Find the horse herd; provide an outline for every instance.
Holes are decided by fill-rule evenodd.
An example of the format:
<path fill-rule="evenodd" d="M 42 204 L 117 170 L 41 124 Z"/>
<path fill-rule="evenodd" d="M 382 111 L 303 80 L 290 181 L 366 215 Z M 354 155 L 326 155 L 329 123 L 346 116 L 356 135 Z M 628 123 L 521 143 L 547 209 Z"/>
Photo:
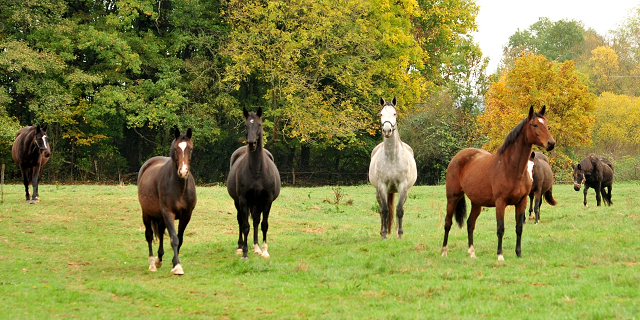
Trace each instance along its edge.
<path fill-rule="evenodd" d="M 454 219 L 461 228 L 467 215 L 466 197 L 471 201 L 470 214 L 466 221 L 468 236 L 468 252 L 471 258 L 476 258 L 473 242 L 473 231 L 482 207 L 496 207 L 498 245 L 497 250 L 498 260 L 504 260 L 502 249 L 505 207 L 511 205 L 515 206 L 516 235 L 516 255 L 521 258 L 521 240 L 528 195 L 530 204 L 529 215 L 537 224 L 540 219 L 540 208 L 543 198 L 551 205 L 557 204 L 552 195 L 553 175 L 548 158 L 543 153 L 533 152 L 533 144 L 550 151 L 555 148 L 555 140 L 549 131 L 544 106 L 538 113 L 531 107 L 526 118 L 509 133 L 497 151 L 493 153 L 477 148 L 463 149 L 452 158 L 446 171 L 446 193 L 447 205 L 441 254 L 446 257 L 448 237 Z M 157 156 L 145 161 L 138 173 L 138 194 L 149 252 L 149 272 L 161 267 L 164 253 L 163 238 L 166 229 L 174 253 L 171 272 L 176 275 L 185 274 L 178 257 L 185 231 L 197 202 L 195 182 L 189 170 L 193 148 L 191 128 L 182 133 L 176 128 L 168 157 Z M 239 230 L 237 253 L 248 259 L 249 214 L 253 222 L 253 252 L 269 259 L 267 239 L 269 213 L 273 202 L 279 195 L 281 186 L 280 176 L 272 154 L 263 147 L 262 107 L 253 113 L 243 108 L 247 144 L 234 151 L 230 159 L 230 170 L 227 181 L 227 190 L 236 207 Z M 380 117 L 383 141 L 372 150 L 369 171 L 369 180 L 375 188 L 381 222 L 380 234 L 383 239 L 391 232 L 394 210 L 394 197 L 398 194 L 395 209 L 398 239 L 403 235 L 402 223 L 408 191 L 417 180 L 417 170 L 412 147 L 401 141 L 397 128 L 396 97 L 390 102 L 380 99 Z M 38 125 L 20 129 L 12 146 L 12 157 L 21 170 L 25 189 L 27 203 L 35 204 L 39 200 L 38 181 L 41 168 L 52 157 L 45 128 Z M 591 154 L 573 167 L 574 189 L 578 192 L 584 183 L 584 206 L 587 206 L 587 190 L 594 187 L 598 207 L 603 197 L 606 205 L 612 205 L 611 192 L 614 170 L 610 160 Z M 159 240 L 158 255 L 154 257 L 152 243 L 155 236 Z M 258 240 L 258 225 L 262 231 L 262 247 Z M 28 190 L 31 183 L 33 187 L 31 198 Z M 177 232 L 174 220 L 179 220 Z"/>

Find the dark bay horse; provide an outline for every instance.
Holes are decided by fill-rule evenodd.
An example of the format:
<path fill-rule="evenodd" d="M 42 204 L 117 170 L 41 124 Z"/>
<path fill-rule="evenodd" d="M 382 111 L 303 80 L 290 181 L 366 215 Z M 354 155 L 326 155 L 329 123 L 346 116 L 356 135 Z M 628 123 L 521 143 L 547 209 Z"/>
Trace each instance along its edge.
<path fill-rule="evenodd" d="M 529 160 L 533 162 L 532 173 L 532 186 L 529 195 L 530 202 L 529 209 L 529 217 L 532 218 L 532 213 L 535 213 L 535 224 L 539 223 L 540 215 L 540 209 L 543 195 L 545 200 L 550 205 L 554 206 L 558 203 L 553 197 L 552 190 L 554 179 L 552 170 L 548 158 L 542 153 L 538 152 L 534 152 Z"/>
<path fill-rule="evenodd" d="M 404 214 L 403 206 L 407 198 L 409 188 L 413 186 L 417 178 L 417 169 L 412 148 L 407 144 L 401 141 L 397 127 L 396 97 L 390 103 L 380 97 L 380 104 L 382 108 L 380 112 L 383 141 L 372 150 L 369 171 L 369 180 L 376 189 L 376 198 L 379 205 L 379 212 L 381 219 L 381 229 L 380 234 L 383 239 L 387 238 L 387 233 L 391 232 L 394 208 L 393 203 L 395 193 L 399 194 L 396 211 L 398 226 L 396 236 L 401 239 L 403 232 L 402 222 Z"/>
<path fill-rule="evenodd" d="M 38 125 L 25 127 L 19 130 L 12 146 L 12 157 L 14 161 L 19 167 L 21 171 L 26 195 L 26 202 L 34 204 L 39 200 L 38 186 L 38 182 L 41 168 L 47 163 L 51 155 L 46 131 L 47 125 L 41 127 Z M 29 184 L 33 184 L 33 193 L 30 200 L 29 188 Z"/>
<path fill-rule="evenodd" d="M 183 241 L 184 232 L 190 220 L 197 201 L 194 177 L 190 173 L 190 163 L 193 147 L 192 138 L 192 131 L 189 127 L 186 133 L 182 133 L 175 127 L 174 132 L 175 139 L 171 142 L 170 157 L 156 156 L 146 161 L 140 169 L 138 176 L 138 197 L 141 205 L 143 222 L 145 226 L 145 237 L 148 243 L 149 255 L 149 271 L 156 271 L 161 266 L 164 252 L 163 245 L 163 238 L 166 227 L 169 234 L 172 248 L 174 253 L 173 260 L 173 267 L 171 271 L 174 275 L 184 275 L 179 259 L 179 251 Z M 154 235 L 159 239 L 158 257 L 153 257 L 152 243 Z M 179 219 L 178 232 L 176 233 L 174 221 Z"/>
<path fill-rule="evenodd" d="M 279 172 L 273 160 L 273 155 L 263 148 L 262 107 L 255 113 L 243 108 L 243 112 L 245 119 L 247 145 L 239 148 L 232 154 L 230 162 L 230 170 L 227 181 L 227 188 L 229 195 L 233 198 L 237 213 L 237 219 L 239 226 L 239 234 L 237 254 L 243 254 L 242 259 L 248 259 L 248 235 L 250 228 L 248 219 L 250 214 L 252 218 L 254 233 L 253 241 L 254 253 L 258 254 L 265 258 L 269 258 L 267 241 L 268 219 L 272 203 L 280 195 L 281 183 Z M 262 213 L 262 220 L 261 228 L 263 236 L 262 250 L 258 243 L 258 227 Z"/>
<path fill-rule="evenodd" d="M 445 230 L 442 250 L 442 256 L 446 256 L 448 251 L 447 243 L 454 213 L 457 224 L 461 227 L 466 214 L 465 193 L 472 203 L 471 213 L 467 221 L 468 241 L 468 252 L 471 258 L 476 257 L 473 245 L 473 234 L 476 222 L 483 206 L 496 208 L 497 229 L 498 243 L 497 253 L 499 262 L 503 260 L 502 240 L 504 232 L 504 221 L 505 207 L 510 204 L 515 206 L 516 233 L 517 237 L 516 246 L 516 255 L 521 258 L 521 238 L 527 202 L 527 196 L 531 190 L 532 179 L 528 170 L 528 165 L 534 144 L 543 147 L 549 151 L 555 147 L 555 141 L 548 130 L 548 123 L 544 115 L 547 107 L 543 107 L 539 113 L 535 113 L 532 106 L 527 117 L 509 133 L 501 147 L 493 154 L 481 149 L 473 148 L 463 149 L 454 156 L 448 166 L 446 177 L 447 214 L 445 220 Z"/>
<path fill-rule="evenodd" d="M 593 188 L 596 193 L 597 206 L 601 206 L 601 193 L 606 205 L 612 205 L 611 192 L 614 175 L 613 163 L 609 160 L 602 157 L 598 157 L 594 154 L 590 154 L 578 164 L 573 166 L 574 170 L 573 174 L 574 182 L 574 190 L 579 191 L 583 182 L 584 184 L 584 207 L 587 207 L 587 191 L 589 187 Z"/>

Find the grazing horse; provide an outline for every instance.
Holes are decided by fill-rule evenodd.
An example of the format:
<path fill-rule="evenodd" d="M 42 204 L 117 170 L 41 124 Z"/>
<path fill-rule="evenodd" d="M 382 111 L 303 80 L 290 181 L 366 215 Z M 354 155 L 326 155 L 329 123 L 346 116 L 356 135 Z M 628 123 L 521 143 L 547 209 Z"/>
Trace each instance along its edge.
<path fill-rule="evenodd" d="M 601 206 L 601 193 L 606 205 L 612 205 L 611 194 L 612 184 L 614 176 L 614 172 L 613 163 L 609 160 L 605 158 L 599 158 L 594 154 L 590 154 L 578 164 L 573 166 L 574 190 L 579 191 L 583 182 L 584 184 L 584 207 L 588 207 L 587 202 L 587 191 L 589 187 L 594 188 L 596 194 L 597 206 Z M 606 187 L 609 191 L 604 191 Z"/>
<path fill-rule="evenodd" d="M 383 141 L 372 150 L 369 171 L 369 180 L 376 189 L 376 196 L 379 206 L 379 212 L 381 219 L 381 229 L 380 234 L 384 240 L 390 232 L 393 220 L 393 206 L 394 194 L 398 192 L 398 201 L 396 210 L 397 222 L 397 237 L 401 238 L 403 234 L 402 221 L 404 213 L 403 206 L 407 198 L 408 190 L 415 182 L 417 178 L 417 169 L 412 148 L 407 144 L 401 141 L 397 128 L 396 120 L 397 116 L 396 105 L 396 97 L 390 102 L 386 102 L 382 97 L 379 104 L 383 107 L 380 112 L 383 137 Z"/>
<path fill-rule="evenodd" d="M 267 241 L 268 219 L 272 203 L 279 195 L 281 187 L 281 182 L 279 172 L 269 151 L 263 148 L 262 108 L 260 106 L 255 113 L 243 108 L 243 112 L 245 119 L 247 145 L 239 148 L 232 154 L 230 162 L 230 170 L 227 181 L 227 188 L 229 195 L 233 198 L 237 213 L 237 219 L 239 226 L 239 234 L 237 254 L 242 254 L 242 260 L 248 259 L 248 235 L 250 228 L 248 219 L 250 213 L 253 223 L 254 236 L 253 243 L 254 253 L 260 255 L 264 258 L 269 258 Z M 262 220 L 261 228 L 263 236 L 262 250 L 258 243 L 258 227 L 260 223 L 262 213 Z"/>
<path fill-rule="evenodd" d="M 14 161 L 19 167 L 21 171 L 26 195 L 26 203 L 35 204 L 39 199 L 38 186 L 38 182 L 41 168 L 47 163 L 51 155 L 49 147 L 48 138 L 46 134 L 46 125 L 42 127 L 38 125 L 25 127 L 19 130 L 12 146 L 12 157 Z M 33 193 L 31 199 L 29 193 L 29 184 L 33 184 Z"/>
<path fill-rule="evenodd" d="M 554 206 L 558 203 L 553 197 L 552 192 L 552 188 L 554 180 L 553 173 L 550 166 L 548 158 L 542 153 L 538 152 L 531 153 L 530 161 L 533 161 L 532 178 L 532 186 L 529 195 L 530 202 L 529 211 L 529 217 L 532 218 L 532 213 L 535 212 L 535 224 L 539 223 L 540 215 L 540 207 L 542 203 L 543 194 L 547 203 Z M 534 197 L 535 199 L 535 209 L 534 206 Z"/>
<path fill-rule="evenodd" d="M 502 145 L 495 153 L 490 153 L 484 150 L 473 148 L 463 149 L 454 156 L 448 166 L 446 177 L 447 214 L 445 220 L 443 245 L 441 250 L 442 256 L 446 256 L 448 250 L 447 243 L 454 213 L 457 224 L 461 227 L 466 214 L 465 193 L 472 203 L 471 213 L 467 221 L 468 243 L 468 252 L 471 258 L 476 257 L 473 245 L 473 234 L 476 222 L 483 206 L 496 208 L 498 246 L 497 250 L 498 260 L 503 261 L 502 239 L 504 232 L 504 222 L 505 206 L 510 205 L 515 205 L 516 233 L 517 237 L 516 246 L 516 255 L 521 258 L 521 238 L 527 202 L 527 196 L 531 190 L 532 180 L 529 163 L 532 148 L 534 144 L 543 147 L 548 151 L 552 150 L 555 145 L 555 141 L 548 130 L 548 122 L 544 116 L 546 109 L 546 105 L 539 113 L 535 113 L 532 106 L 529 111 L 528 116 L 509 133 Z"/>
<path fill-rule="evenodd" d="M 194 178 L 190 173 L 190 164 L 193 147 L 192 132 L 190 128 L 183 134 L 175 127 L 174 132 L 175 139 L 171 142 L 170 157 L 156 156 L 146 161 L 141 168 L 138 175 L 138 197 L 141 205 L 143 222 L 145 226 L 145 237 L 148 243 L 149 255 L 149 271 L 156 271 L 161 266 L 164 252 L 163 245 L 163 238 L 165 227 L 168 231 L 174 254 L 173 259 L 173 267 L 171 271 L 174 275 L 183 275 L 184 272 L 179 260 L 179 251 L 183 241 L 183 236 L 197 202 L 196 191 Z M 153 257 L 152 243 L 154 235 L 159 239 L 158 257 Z M 178 232 L 176 233 L 174 221 L 179 219 Z"/>

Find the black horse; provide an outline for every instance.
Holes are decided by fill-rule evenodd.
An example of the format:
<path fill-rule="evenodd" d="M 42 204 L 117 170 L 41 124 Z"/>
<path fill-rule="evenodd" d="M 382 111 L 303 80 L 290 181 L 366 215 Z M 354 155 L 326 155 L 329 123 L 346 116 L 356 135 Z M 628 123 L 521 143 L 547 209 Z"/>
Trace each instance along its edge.
<path fill-rule="evenodd" d="M 537 224 L 540 219 L 540 209 L 542 202 L 542 197 L 544 196 L 545 201 L 549 204 L 553 206 L 557 204 L 557 201 L 553 198 L 552 189 L 554 180 L 553 173 L 550 166 L 548 158 L 543 153 L 537 152 L 533 152 L 529 160 L 533 162 L 532 175 L 532 186 L 529 195 L 530 202 L 529 211 L 529 217 L 532 218 L 532 215 L 535 211 L 535 223 Z M 534 197 L 535 199 L 535 205 L 534 202 Z"/>
<path fill-rule="evenodd" d="M 166 228 L 169 233 L 174 254 L 173 259 L 173 267 L 171 271 L 174 275 L 184 275 L 179 259 L 179 251 L 183 241 L 184 232 L 190 220 L 197 201 L 194 177 L 190 173 L 190 163 L 193 147 L 191 139 L 192 133 L 190 127 L 186 133 L 181 134 L 179 130 L 175 127 L 174 132 L 175 137 L 170 148 L 170 157 L 156 156 L 146 161 L 140 169 L 138 176 L 138 196 L 143 215 L 143 222 L 146 228 L 145 235 L 149 251 L 149 271 L 156 271 L 162 264 L 162 258 L 164 253 L 163 244 L 163 236 Z M 158 257 L 153 258 L 152 244 L 154 233 L 159 239 Z M 178 232 L 175 231 L 174 220 L 179 220 Z"/>
<path fill-rule="evenodd" d="M 573 166 L 574 190 L 579 191 L 583 182 L 584 184 L 584 206 L 587 207 L 587 191 L 589 187 L 594 188 L 596 194 L 597 206 L 601 206 L 601 193 L 606 205 L 613 205 L 611 198 L 612 183 L 614 178 L 614 172 L 613 163 L 609 160 L 603 157 L 598 157 L 594 154 L 590 154 L 578 164 Z"/>
<path fill-rule="evenodd" d="M 19 130 L 12 146 L 12 157 L 14 161 L 19 167 L 21 171 L 26 195 L 26 202 L 34 204 L 39 200 L 38 186 L 38 182 L 41 168 L 47 163 L 51 155 L 49 147 L 48 138 L 46 134 L 46 125 L 42 127 L 38 125 L 25 127 Z M 29 188 L 29 184 L 33 184 L 33 193 L 30 200 Z"/>
<path fill-rule="evenodd" d="M 273 156 L 263 147 L 262 109 L 260 106 L 256 113 L 249 112 L 243 107 L 243 112 L 245 119 L 247 145 L 239 148 L 232 154 L 230 162 L 230 170 L 227 181 L 227 189 L 230 196 L 234 199 L 234 203 L 237 210 L 237 219 L 239 226 L 239 236 L 237 254 L 243 254 L 242 259 L 248 259 L 248 235 L 250 227 L 248 219 L 250 213 L 253 221 L 254 235 L 254 252 L 265 258 L 269 258 L 267 241 L 268 219 L 272 203 L 279 196 L 281 185 L 279 172 L 273 160 Z M 261 251 L 258 241 L 258 226 L 260 222 L 261 212 L 263 217 L 261 228 L 263 235 L 263 245 Z"/>

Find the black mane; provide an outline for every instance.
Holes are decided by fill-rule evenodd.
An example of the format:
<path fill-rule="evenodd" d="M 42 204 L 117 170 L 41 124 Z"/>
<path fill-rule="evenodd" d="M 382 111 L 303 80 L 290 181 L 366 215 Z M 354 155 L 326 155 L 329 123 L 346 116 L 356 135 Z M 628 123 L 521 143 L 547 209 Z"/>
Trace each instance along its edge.
<path fill-rule="evenodd" d="M 527 118 L 526 118 L 521 122 L 508 134 L 503 143 L 498 149 L 497 151 L 498 153 L 502 153 L 513 143 L 517 140 L 517 138 L 521 132 L 527 120 Z M 534 112 L 534 119 L 537 117 L 543 118 L 542 114 L 536 112 L 535 114 Z"/>

